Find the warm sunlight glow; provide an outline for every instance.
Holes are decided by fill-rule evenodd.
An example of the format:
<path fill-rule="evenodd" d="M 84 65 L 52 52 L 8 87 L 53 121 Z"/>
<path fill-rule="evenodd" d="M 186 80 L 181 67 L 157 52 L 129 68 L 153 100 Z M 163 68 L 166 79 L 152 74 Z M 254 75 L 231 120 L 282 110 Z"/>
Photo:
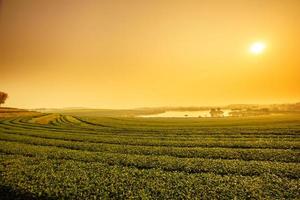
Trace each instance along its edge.
<path fill-rule="evenodd" d="M 266 45 L 264 43 L 260 42 L 255 42 L 257 43 L 253 43 L 250 48 L 251 53 L 255 54 L 259 54 L 263 53 L 263 52 L 266 47 Z"/>
<path fill-rule="evenodd" d="M 9 97 L 5 103 L 6 107 L 37 108 L 76 107 L 101 108 L 123 108 L 177 106 L 223 105 L 234 103 L 260 103 L 297 102 L 300 97 L 300 60 L 299 56 L 300 48 L 299 34 L 300 30 L 300 0 L 197 0 L 172 0 L 158 1 L 130 0 L 126 1 L 116 0 L 76 0 L 72 1 L 64 0 L 59 1 L 47 0 L 0 0 L 0 91 L 7 92 Z"/>

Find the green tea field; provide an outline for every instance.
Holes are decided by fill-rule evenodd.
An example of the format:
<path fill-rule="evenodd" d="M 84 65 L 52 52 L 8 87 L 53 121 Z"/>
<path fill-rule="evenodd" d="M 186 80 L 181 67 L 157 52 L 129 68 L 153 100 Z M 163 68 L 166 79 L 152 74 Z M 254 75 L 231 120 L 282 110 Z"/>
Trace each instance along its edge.
<path fill-rule="evenodd" d="M 253 117 L 209 119 L 201 118 L 158 118 L 84 117 L 56 114 L 42 114 L 35 116 L 27 116 L 4 118 L 0 118 L 0 189 L 1 199 L 300 199 L 300 115 L 295 114 Z"/>

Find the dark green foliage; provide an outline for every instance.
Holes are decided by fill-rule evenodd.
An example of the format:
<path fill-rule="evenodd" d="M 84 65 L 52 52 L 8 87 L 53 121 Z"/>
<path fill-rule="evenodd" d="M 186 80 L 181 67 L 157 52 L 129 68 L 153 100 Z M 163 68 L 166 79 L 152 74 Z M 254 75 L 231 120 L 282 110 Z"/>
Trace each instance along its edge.
<path fill-rule="evenodd" d="M 0 119 L 0 188 L 1 196 L 5 199 L 156 199 L 286 199 L 297 199 L 300 195 L 300 115 L 292 115 L 234 119 L 150 119 L 128 118 L 80 118 L 68 116 L 58 115 L 46 124 L 35 123 L 38 117 L 25 117 Z"/>
<path fill-rule="evenodd" d="M 0 91 L 0 107 L 2 103 L 3 105 L 8 97 L 8 94 Z"/>

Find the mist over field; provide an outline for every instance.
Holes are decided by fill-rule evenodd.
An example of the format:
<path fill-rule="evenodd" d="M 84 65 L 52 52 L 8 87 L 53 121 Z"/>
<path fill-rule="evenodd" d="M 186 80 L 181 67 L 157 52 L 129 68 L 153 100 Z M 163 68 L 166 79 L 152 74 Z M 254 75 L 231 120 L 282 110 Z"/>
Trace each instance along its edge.
<path fill-rule="evenodd" d="M 156 0 L 152 1 L 89 0 L 85 1 L 79 0 L 70 1 L 32 0 L 23 1 L 13 0 L 1 0 L 0 44 L 0 67 L 1 71 L 0 90 L 8 93 L 12 96 L 6 105 L 10 107 L 33 108 L 48 108 L 79 107 L 115 109 L 129 109 L 138 107 L 191 106 L 219 106 L 231 104 L 274 104 L 299 102 L 300 96 L 300 64 L 299 53 L 300 42 L 299 38 L 300 26 L 299 14 L 300 2 L 296 0 L 256 0 L 252 1 L 240 0 L 186 1 L 172 0 L 160 1 Z"/>
<path fill-rule="evenodd" d="M 138 0 L 0 0 L 0 200 L 32 200 L 151 199 L 171 200 L 192 199 L 211 200 L 218 199 L 300 199 L 300 39 L 300 0 L 163 0 L 142 1 Z"/>

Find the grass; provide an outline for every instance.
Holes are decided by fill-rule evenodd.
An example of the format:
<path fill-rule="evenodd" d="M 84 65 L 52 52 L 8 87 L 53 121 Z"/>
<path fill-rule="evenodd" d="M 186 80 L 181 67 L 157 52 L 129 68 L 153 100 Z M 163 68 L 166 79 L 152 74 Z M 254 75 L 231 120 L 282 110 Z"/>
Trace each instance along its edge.
<path fill-rule="evenodd" d="M 73 112 L 74 116 L 57 114 L 43 114 L 32 116 L 23 116 L 7 118 L 0 118 L 0 190 L 2 199 L 160 199 L 299 199 L 300 193 L 300 115 L 294 114 L 261 116 L 257 117 L 212 119 L 198 118 L 148 118 L 110 117 L 93 117 L 83 116 Z"/>

